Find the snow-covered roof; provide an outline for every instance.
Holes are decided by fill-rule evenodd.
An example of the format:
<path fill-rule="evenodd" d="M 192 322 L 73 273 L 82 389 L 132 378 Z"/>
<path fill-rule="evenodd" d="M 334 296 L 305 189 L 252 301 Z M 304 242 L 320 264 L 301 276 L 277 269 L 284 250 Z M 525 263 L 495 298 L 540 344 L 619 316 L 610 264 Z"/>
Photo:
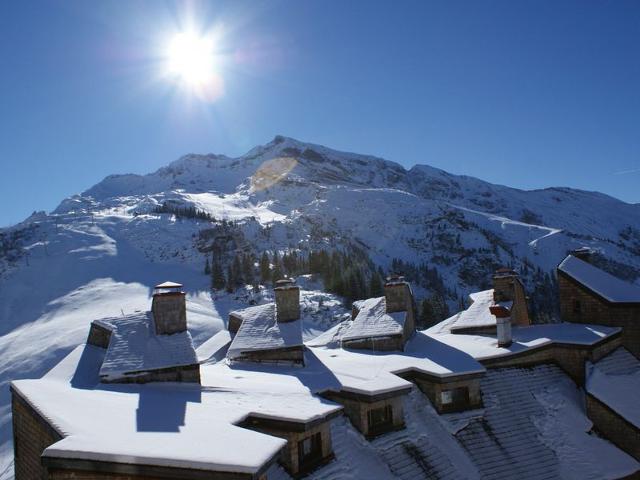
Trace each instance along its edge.
<path fill-rule="evenodd" d="M 640 429 L 640 411 L 637 400 L 640 389 L 640 361 L 625 349 L 621 347 L 594 364 L 588 364 L 586 384 L 586 389 L 589 393 L 612 409 L 636 427 Z"/>
<path fill-rule="evenodd" d="M 523 480 L 549 478 L 623 478 L 639 470 L 638 462 L 604 439 L 591 434 L 592 424 L 584 412 L 582 396 L 572 380 L 556 365 L 542 365 L 530 368 L 489 369 L 481 382 L 481 388 L 484 406 L 482 410 L 445 415 L 455 429 L 455 436 L 478 469 L 483 479 L 519 478 Z"/>
<path fill-rule="evenodd" d="M 512 326 L 512 344 L 507 347 L 498 347 L 496 336 L 476 334 L 457 334 L 449 333 L 445 330 L 438 330 L 438 324 L 425 331 L 428 335 L 441 342 L 467 353 L 476 359 L 481 360 L 513 354 L 554 343 L 580 345 L 592 345 L 611 335 L 618 333 L 621 329 L 614 327 L 609 327 L 597 325 L 566 323 L 542 324 L 523 327 Z"/>
<path fill-rule="evenodd" d="M 105 350 L 89 345 L 77 348 L 46 376 L 38 380 L 19 380 L 12 383 L 13 388 L 63 436 L 62 440 L 45 449 L 44 456 L 50 457 L 196 469 L 223 472 L 257 473 L 285 446 L 286 440 L 236 426 L 250 415 L 304 423 L 323 418 L 340 410 L 340 406 L 310 393 L 308 388 L 294 378 L 269 373 L 239 374 L 223 363 L 202 367 L 202 385 L 166 383 L 104 385 L 99 383 L 97 373 Z"/>
<path fill-rule="evenodd" d="M 242 323 L 231 344 L 227 354 L 228 358 L 233 359 L 241 356 L 246 352 L 251 352 L 303 346 L 302 331 L 302 319 L 289 322 L 278 322 L 276 316 L 275 302 L 263 305 L 255 306 L 233 312 L 237 316 L 242 318 Z"/>
<path fill-rule="evenodd" d="M 111 380 L 137 372 L 180 366 L 197 364 L 198 362 L 190 333 L 186 331 L 169 335 L 157 335 L 153 326 L 152 312 L 148 312 L 129 315 L 121 318 L 103 319 L 95 322 L 112 331 L 109 345 L 100 372 L 101 377 Z"/>
<path fill-rule="evenodd" d="M 402 312 L 386 313 L 386 301 L 385 297 L 378 297 L 365 300 L 358 303 L 359 312 L 346 331 L 342 335 L 342 340 L 352 340 L 375 337 L 383 337 L 396 335 L 400 335 L 403 333 L 407 312 Z"/>
<path fill-rule="evenodd" d="M 473 303 L 468 308 L 449 318 L 444 325 L 451 331 L 474 328 L 496 327 L 496 318 L 491 312 L 489 307 L 494 304 L 493 289 L 473 293 L 469 296 Z"/>
<path fill-rule="evenodd" d="M 576 257 L 569 255 L 561 262 L 557 269 L 566 274 L 606 300 L 615 303 L 640 303 L 640 286 L 625 282 L 614 276 Z"/>
<path fill-rule="evenodd" d="M 462 351 L 452 348 L 420 332 L 416 333 L 406 344 L 404 352 L 374 352 L 317 346 L 310 349 L 339 382 L 340 390 L 371 396 L 409 388 L 412 384 L 396 375 L 407 372 L 416 372 L 439 377 L 445 377 L 484 372 L 485 368 L 470 356 Z"/>
<path fill-rule="evenodd" d="M 553 343 L 584 345 L 592 345 L 606 337 L 618 333 L 621 329 L 614 327 L 574 323 L 540 324 L 523 327 L 512 326 L 512 344 L 507 347 L 498 347 L 497 336 L 467 333 L 462 334 L 461 330 L 486 327 L 496 325 L 496 318 L 490 311 L 489 307 L 494 304 L 493 295 L 493 289 L 474 293 L 469 296 L 474 302 L 465 310 L 460 312 L 432 327 L 424 331 L 429 336 L 443 343 L 467 353 L 476 359 L 481 360 L 520 352 Z M 498 303 L 509 309 L 511 302 Z"/>

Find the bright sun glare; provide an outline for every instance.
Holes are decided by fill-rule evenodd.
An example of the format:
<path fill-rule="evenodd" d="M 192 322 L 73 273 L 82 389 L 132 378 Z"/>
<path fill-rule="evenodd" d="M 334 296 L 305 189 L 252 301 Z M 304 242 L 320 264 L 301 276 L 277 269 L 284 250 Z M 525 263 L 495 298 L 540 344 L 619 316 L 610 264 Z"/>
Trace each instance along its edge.
<path fill-rule="evenodd" d="M 213 35 L 200 35 L 191 31 L 185 31 L 174 35 L 168 43 L 165 55 L 167 72 L 170 77 L 178 82 L 189 91 L 204 100 L 213 101 L 223 94 L 223 81 L 217 69 L 216 58 L 216 43 Z"/>
<path fill-rule="evenodd" d="M 214 72 L 214 46 L 211 38 L 201 37 L 191 32 L 184 32 L 175 35 L 169 44 L 167 55 L 169 73 L 179 78 L 186 83 L 192 86 L 199 86 L 206 82 Z"/>

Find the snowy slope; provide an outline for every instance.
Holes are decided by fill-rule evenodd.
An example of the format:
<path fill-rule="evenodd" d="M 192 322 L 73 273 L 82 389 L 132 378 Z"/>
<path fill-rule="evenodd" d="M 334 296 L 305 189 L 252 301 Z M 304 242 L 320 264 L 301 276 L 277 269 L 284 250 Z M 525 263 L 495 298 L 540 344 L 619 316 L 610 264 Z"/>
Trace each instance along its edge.
<path fill-rule="evenodd" d="M 461 296 L 485 288 L 493 267 L 503 264 L 520 265 L 526 259 L 532 267 L 547 273 L 556 266 L 570 249 L 587 244 L 613 260 L 631 267 L 624 273 L 637 282 L 640 271 L 640 205 L 630 205 L 602 194 L 562 188 L 523 191 L 491 184 L 475 178 L 454 175 L 423 165 L 407 170 L 398 164 L 375 157 L 342 152 L 280 136 L 236 159 L 220 155 L 187 155 L 149 175 L 113 175 L 80 194 L 66 199 L 51 214 L 37 213 L 16 226 L 0 230 L 0 401 L 0 479 L 10 457 L 10 411 L 7 384 L 10 379 L 39 377 L 85 338 L 90 320 L 148 309 L 152 285 L 165 280 L 179 281 L 187 286 L 189 326 L 197 346 L 223 327 L 230 310 L 247 306 L 251 295 L 211 295 L 208 278 L 202 274 L 204 257 L 198 233 L 217 227 L 207 220 L 178 219 L 170 215 L 152 213 L 163 202 L 205 211 L 219 220 L 234 220 L 234 247 L 259 253 L 265 250 L 336 248 L 354 245 L 364 250 L 377 264 L 387 269 L 394 258 L 436 267 L 447 285 Z M 333 297 L 320 295 L 318 284 L 309 286 L 303 299 L 321 320 L 305 327 L 305 339 L 331 327 L 339 310 Z M 531 271 L 523 273 L 525 282 L 532 282 Z M 429 293 L 418 287 L 413 290 L 420 296 Z M 270 299 L 257 297 L 260 304 Z"/>

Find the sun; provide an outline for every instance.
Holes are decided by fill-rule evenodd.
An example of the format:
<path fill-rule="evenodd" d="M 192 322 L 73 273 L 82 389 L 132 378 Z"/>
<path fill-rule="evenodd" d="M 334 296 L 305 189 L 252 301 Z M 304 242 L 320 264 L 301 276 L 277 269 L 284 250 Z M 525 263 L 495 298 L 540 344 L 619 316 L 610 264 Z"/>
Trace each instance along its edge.
<path fill-rule="evenodd" d="M 182 32 L 177 34 L 169 41 L 166 54 L 168 74 L 190 87 L 200 88 L 206 85 L 216 73 L 215 70 L 215 46 L 212 36 L 200 36 L 193 32 Z"/>

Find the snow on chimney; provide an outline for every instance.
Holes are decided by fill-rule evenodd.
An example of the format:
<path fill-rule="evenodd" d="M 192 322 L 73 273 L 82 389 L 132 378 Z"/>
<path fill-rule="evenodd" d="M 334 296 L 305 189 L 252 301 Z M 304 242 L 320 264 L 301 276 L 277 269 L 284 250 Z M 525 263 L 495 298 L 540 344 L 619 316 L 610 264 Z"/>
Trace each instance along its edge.
<path fill-rule="evenodd" d="M 386 309 L 387 313 L 406 311 L 413 311 L 413 295 L 409 283 L 405 281 L 403 276 L 392 275 L 387 278 L 387 281 L 384 286 L 384 291 L 386 302 Z"/>
<path fill-rule="evenodd" d="M 591 257 L 594 252 L 591 248 L 584 246 L 577 249 L 575 249 L 570 252 L 572 256 L 573 256 L 577 258 L 588 263 L 590 262 Z"/>
<path fill-rule="evenodd" d="M 152 301 L 152 312 L 156 330 L 156 334 L 171 334 L 187 331 L 185 293 L 182 291 L 183 285 L 172 282 L 165 282 L 155 286 Z"/>
<path fill-rule="evenodd" d="M 297 320 L 300 318 L 300 289 L 291 278 L 278 280 L 274 289 L 277 319 L 278 322 L 289 322 Z"/>
<path fill-rule="evenodd" d="M 500 347 L 508 347 L 512 342 L 511 319 L 511 311 L 507 308 L 501 305 L 493 305 L 489 307 L 491 314 L 496 317 L 496 321 L 498 345 Z"/>

